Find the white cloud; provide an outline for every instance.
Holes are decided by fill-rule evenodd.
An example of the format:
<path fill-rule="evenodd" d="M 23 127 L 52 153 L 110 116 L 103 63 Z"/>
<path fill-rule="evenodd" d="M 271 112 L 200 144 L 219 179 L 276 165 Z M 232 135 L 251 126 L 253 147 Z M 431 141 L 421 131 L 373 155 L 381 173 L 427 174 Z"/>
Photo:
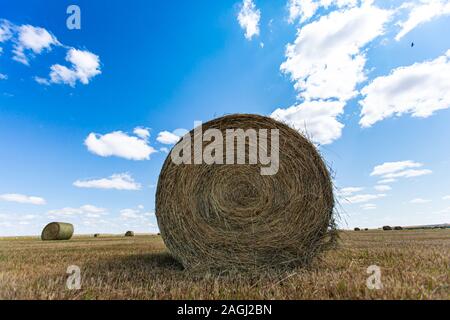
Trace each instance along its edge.
<path fill-rule="evenodd" d="M 139 183 L 135 182 L 133 178 L 128 174 L 122 173 L 124 174 L 115 174 L 107 178 L 88 180 L 78 180 L 73 183 L 74 186 L 81 188 L 109 189 L 124 190 L 140 190 L 141 186 Z"/>
<path fill-rule="evenodd" d="M 415 204 L 422 204 L 431 202 L 431 200 L 419 198 L 416 198 L 412 200 L 411 199 L 410 203 Z"/>
<path fill-rule="evenodd" d="M 87 204 L 82 206 L 78 208 L 69 207 L 65 207 L 60 209 L 51 210 L 47 212 L 48 215 L 52 217 L 56 217 L 63 216 L 67 217 L 72 216 L 82 215 L 88 218 L 97 218 L 108 214 L 107 209 L 94 206 L 94 205 Z"/>
<path fill-rule="evenodd" d="M 13 51 L 14 55 L 13 59 L 21 63 L 28 65 L 29 63 L 29 58 L 27 55 L 27 50 L 32 52 L 34 54 L 40 54 L 44 50 L 51 50 L 52 45 L 60 45 L 57 39 L 44 28 L 36 27 L 29 25 L 23 25 L 18 28 L 18 35 L 15 46 Z"/>
<path fill-rule="evenodd" d="M 375 187 L 374 185 L 374 189 L 377 191 L 382 192 L 388 191 L 392 189 L 393 188 L 388 185 L 377 185 Z"/>
<path fill-rule="evenodd" d="M 366 203 L 368 204 L 362 204 L 360 207 L 361 209 L 366 210 L 373 210 L 377 208 L 377 206 L 376 205 L 371 203 Z"/>
<path fill-rule="evenodd" d="M 389 75 L 375 78 L 372 82 L 363 88 L 361 92 L 364 97 L 359 103 L 362 107 L 360 125 L 363 127 L 371 127 L 374 123 L 393 116 L 400 116 L 404 114 L 410 114 L 414 117 L 425 118 L 431 116 L 436 110 L 446 109 L 450 107 L 450 50 L 448 50 L 445 55 L 441 56 L 434 60 L 415 64 L 405 67 L 400 67 L 391 71 Z"/>
<path fill-rule="evenodd" d="M 133 131 L 134 134 L 142 139 L 147 140 L 150 136 L 150 130 L 148 128 L 140 127 L 136 127 Z"/>
<path fill-rule="evenodd" d="M 362 187 L 346 187 L 339 189 L 337 193 L 340 196 L 348 196 L 361 191 L 365 188 Z"/>
<path fill-rule="evenodd" d="M 450 195 L 446 195 L 448 196 L 445 196 L 441 199 L 446 200 L 450 200 Z"/>
<path fill-rule="evenodd" d="M 256 8 L 255 4 L 254 4 L 253 0 L 243 0 L 243 2 L 237 18 L 241 28 L 245 30 L 245 39 L 251 40 L 255 36 L 259 36 L 259 23 L 261 15 L 260 10 Z"/>
<path fill-rule="evenodd" d="M 419 177 L 417 176 L 427 175 L 432 173 L 432 171 L 428 169 L 414 170 L 416 169 L 411 169 L 409 170 L 408 170 L 392 173 L 384 175 L 383 177 L 388 178 L 398 178 L 402 177 L 406 178 Z"/>
<path fill-rule="evenodd" d="M 169 153 L 169 149 L 165 147 L 163 147 L 159 149 L 160 151 L 165 153 Z"/>
<path fill-rule="evenodd" d="M 70 68 L 57 64 L 51 66 L 50 78 L 50 82 L 67 84 L 73 87 L 76 83 L 78 81 L 85 85 L 89 84 L 90 80 L 97 75 L 101 74 L 99 57 L 91 52 L 70 48 L 66 56 L 66 60 L 72 64 Z"/>
<path fill-rule="evenodd" d="M 346 198 L 346 199 L 349 203 L 354 204 L 368 202 L 372 200 L 378 199 L 386 196 L 386 194 L 359 194 L 357 195 L 351 196 Z"/>
<path fill-rule="evenodd" d="M 409 3 L 405 6 L 411 8 L 408 16 L 406 20 L 398 23 L 401 29 L 395 38 L 398 41 L 408 33 L 415 28 L 423 23 L 428 22 L 435 18 L 450 14 L 450 1 L 446 0 L 423 0 L 416 3 Z"/>
<path fill-rule="evenodd" d="M 371 174 L 369 175 L 374 176 L 381 176 L 411 168 L 416 168 L 421 167 L 424 165 L 421 163 L 415 162 L 411 160 L 405 160 L 407 161 L 387 162 L 386 162 L 380 165 L 375 166 Z"/>
<path fill-rule="evenodd" d="M 271 115 L 271 117 L 288 125 L 310 137 L 313 142 L 320 144 L 329 144 L 340 137 L 342 132 L 343 124 L 339 122 L 336 118 L 343 113 L 345 104 L 344 102 L 336 101 L 306 101 L 302 103 L 285 109 L 280 108 L 275 110 Z"/>
<path fill-rule="evenodd" d="M 387 162 L 380 165 L 375 166 L 373 170 L 370 175 L 373 176 L 380 176 L 384 179 L 378 182 L 380 183 L 383 181 L 391 182 L 397 178 L 410 178 L 430 174 L 433 172 L 428 169 L 415 169 L 423 167 L 424 164 L 410 160 L 405 160 L 407 161 Z"/>
<path fill-rule="evenodd" d="M 139 137 L 130 136 L 120 130 L 103 135 L 94 133 L 90 133 L 86 139 L 85 144 L 90 152 L 103 157 L 115 156 L 131 160 L 148 160 L 151 154 L 157 152 L 153 147 L 148 144 L 148 141 Z"/>
<path fill-rule="evenodd" d="M 178 135 L 174 132 L 164 131 L 161 132 L 160 131 L 156 139 L 159 142 L 163 144 L 169 144 L 169 145 L 177 143 L 181 138 L 182 135 Z"/>
<path fill-rule="evenodd" d="M 5 74 L 0 73 L 0 80 L 7 80 L 8 78 L 9 77 Z"/>
<path fill-rule="evenodd" d="M 0 200 L 11 202 L 21 203 L 26 204 L 43 205 L 47 204 L 44 198 L 34 196 L 30 196 L 19 194 L 3 194 L 1 195 L 0 196 Z"/>
<path fill-rule="evenodd" d="M 277 109 L 272 116 L 282 120 L 288 117 L 288 123 L 303 130 L 306 124 L 308 133 L 310 131 L 315 141 L 322 144 L 328 144 L 339 138 L 344 125 L 336 119 L 343 113 L 346 102 L 357 95 L 356 85 L 366 79 L 364 72 L 366 60 L 365 54 L 362 50 L 376 38 L 384 33 L 384 26 L 391 16 L 391 11 L 385 10 L 372 5 L 372 1 L 366 1 L 361 6 L 345 10 L 337 10 L 317 20 L 303 26 L 299 29 L 296 40 L 286 48 L 286 59 L 280 67 L 281 71 L 289 75 L 294 84 L 295 89 L 299 92 L 298 97 L 304 101 L 300 104 L 286 109 Z M 333 1 L 329 1 L 326 5 L 330 6 Z"/>
<path fill-rule="evenodd" d="M 343 11 L 334 11 L 318 20 L 304 26 L 298 31 L 297 37 L 293 44 L 288 45 L 286 51 L 286 60 L 281 66 L 282 71 L 289 74 L 302 98 L 309 99 L 336 99 L 345 101 L 357 95 L 355 88 L 356 84 L 366 79 L 363 71 L 366 59 L 361 49 L 384 32 L 384 25 L 390 17 L 390 11 L 378 8 L 368 2 L 359 7 Z"/>

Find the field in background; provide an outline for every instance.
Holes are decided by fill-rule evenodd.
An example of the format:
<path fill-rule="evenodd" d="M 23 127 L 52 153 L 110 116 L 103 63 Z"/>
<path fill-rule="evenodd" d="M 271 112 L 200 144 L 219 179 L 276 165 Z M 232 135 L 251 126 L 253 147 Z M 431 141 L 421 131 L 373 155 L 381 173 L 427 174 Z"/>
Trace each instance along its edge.
<path fill-rule="evenodd" d="M 201 275 L 187 273 L 168 253 L 160 237 L 155 235 L 139 236 L 132 238 L 113 236 L 96 238 L 90 237 L 76 237 L 71 241 L 43 242 L 36 238 L 0 239 L 0 299 L 450 299 L 450 230 L 424 230 L 383 231 L 377 230 L 355 232 L 351 231 L 341 233 L 341 244 L 339 249 L 327 253 L 307 270 L 301 269 L 281 274 L 237 275 Z M 68 265 L 78 265 L 81 270 L 82 282 L 80 290 L 66 290 L 67 270 Z M 382 290 L 369 290 L 366 286 L 366 280 L 370 275 L 365 272 L 370 265 L 378 265 L 381 269 Z"/>

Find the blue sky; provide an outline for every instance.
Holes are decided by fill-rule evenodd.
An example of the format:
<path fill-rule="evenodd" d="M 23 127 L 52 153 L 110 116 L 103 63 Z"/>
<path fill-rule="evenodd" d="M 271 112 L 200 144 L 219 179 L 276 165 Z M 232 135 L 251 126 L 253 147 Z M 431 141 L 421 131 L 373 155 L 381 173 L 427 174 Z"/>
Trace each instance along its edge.
<path fill-rule="evenodd" d="M 157 232 L 154 205 L 155 186 L 161 166 L 181 128 L 191 129 L 195 120 L 205 121 L 224 114 L 240 112 L 270 115 L 310 135 L 333 170 L 340 204 L 342 227 L 378 227 L 385 224 L 408 225 L 450 222 L 450 147 L 450 61 L 450 38 L 445 36 L 450 27 L 450 2 L 446 0 L 412 1 L 360 1 L 355 0 L 281 1 L 203 1 L 168 3 L 161 1 L 71 1 L 3 0 L 0 5 L 0 139 L 2 153 L 0 171 L 0 235 L 39 234 L 44 225 L 53 220 L 74 222 L 78 233 L 138 231 Z M 81 11 L 81 30 L 69 30 L 66 25 L 67 6 L 77 4 Z"/>

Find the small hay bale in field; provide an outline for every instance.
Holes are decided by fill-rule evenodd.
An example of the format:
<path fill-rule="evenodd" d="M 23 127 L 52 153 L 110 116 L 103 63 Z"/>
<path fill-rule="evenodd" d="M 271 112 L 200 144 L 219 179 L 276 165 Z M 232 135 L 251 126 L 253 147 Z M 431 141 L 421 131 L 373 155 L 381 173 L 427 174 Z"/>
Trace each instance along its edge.
<path fill-rule="evenodd" d="M 364 231 L 368 231 L 370 229 L 366 228 L 365 227 Z"/>
<path fill-rule="evenodd" d="M 69 240 L 72 236 L 74 232 L 74 228 L 72 224 L 68 223 L 58 222 L 52 222 L 45 226 L 45 227 L 42 232 L 41 237 L 42 240 Z"/>
<path fill-rule="evenodd" d="M 159 177 L 156 198 L 156 215 L 161 235 L 170 252 L 188 269 L 207 269 L 220 270 L 231 269 L 246 270 L 284 268 L 308 265 L 316 255 L 335 244 L 337 234 L 335 230 L 333 186 L 328 169 L 314 145 L 297 131 L 273 119 L 256 115 L 236 114 L 222 117 L 203 124 L 202 131 L 213 129 L 223 136 L 222 145 L 224 152 L 219 156 L 224 164 L 189 163 L 175 164 L 170 155 L 178 148 L 188 145 L 185 150 L 191 151 L 191 159 L 195 159 L 194 149 L 187 141 L 198 141 L 203 151 L 211 142 L 202 140 L 198 130 L 193 130 L 178 142 L 165 161 Z M 235 129 L 249 130 L 279 129 L 279 171 L 273 175 L 261 175 L 261 168 L 269 166 L 257 160 L 257 164 L 249 164 L 249 150 L 256 147 L 270 152 L 272 141 L 271 130 L 267 135 L 267 148 L 257 144 L 262 139 L 245 139 L 245 164 L 226 164 L 226 131 Z M 234 142 L 234 156 L 238 145 Z"/>
<path fill-rule="evenodd" d="M 125 237 L 134 237 L 134 235 L 135 235 L 133 231 L 128 231 L 125 233 Z"/>
<path fill-rule="evenodd" d="M 93 237 L 97 238 L 101 235 L 97 233 L 93 235 L 95 236 Z"/>
<path fill-rule="evenodd" d="M 384 226 L 381 228 L 385 231 L 389 231 L 392 230 L 392 227 L 388 226 Z"/>
<path fill-rule="evenodd" d="M 357 227 L 353 229 L 355 230 L 353 231 L 361 231 L 361 229 Z"/>
<path fill-rule="evenodd" d="M 402 230 L 404 229 L 400 226 L 396 226 L 395 225 L 394 230 Z"/>

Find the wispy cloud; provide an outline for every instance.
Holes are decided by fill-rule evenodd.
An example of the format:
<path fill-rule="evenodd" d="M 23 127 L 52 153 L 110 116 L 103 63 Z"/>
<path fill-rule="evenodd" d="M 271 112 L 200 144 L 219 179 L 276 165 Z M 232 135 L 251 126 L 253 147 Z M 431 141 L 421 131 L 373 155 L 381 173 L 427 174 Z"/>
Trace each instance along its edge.
<path fill-rule="evenodd" d="M 24 194 L 9 193 L 11 194 L 4 194 L 0 195 L 0 200 L 4 201 L 20 203 L 27 204 L 41 205 L 45 205 L 46 204 L 46 200 L 40 197 L 23 195 Z"/>
<path fill-rule="evenodd" d="M 402 6 L 406 8 L 411 9 L 406 20 L 397 23 L 401 28 L 395 38 L 398 42 L 402 38 L 407 34 L 418 26 L 424 23 L 432 20 L 439 17 L 450 14 L 450 1 L 446 0 L 422 0 L 415 2 L 409 2 Z"/>
<path fill-rule="evenodd" d="M 382 198 L 386 196 L 386 194 L 356 194 L 358 195 L 351 196 L 346 198 L 347 201 L 352 204 L 362 203 L 377 199 Z"/>
<path fill-rule="evenodd" d="M 98 218 L 107 215 L 108 213 L 107 209 L 99 207 L 89 204 L 77 208 L 69 207 L 63 207 L 65 208 L 51 210 L 47 212 L 48 216 L 53 217 L 62 217 L 81 216 L 89 218 Z"/>
<path fill-rule="evenodd" d="M 123 173 L 121 174 L 115 174 L 107 178 L 87 180 L 78 180 L 73 183 L 74 186 L 81 188 L 108 189 L 125 190 L 140 190 L 142 185 L 136 182 L 129 174 Z"/>
<path fill-rule="evenodd" d="M 361 209 L 366 210 L 373 210 L 377 208 L 378 207 L 374 204 L 370 203 L 365 203 L 367 204 L 362 204 L 360 207 Z"/>
<path fill-rule="evenodd" d="M 340 188 L 337 192 L 338 195 L 341 196 L 346 197 L 344 196 L 349 196 L 353 194 L 361 191 L 365 189 L 362 187 L 343 187 L 345 188 Z"/>
<path fill-rule="evenodd" d="M 407 161 L 386 162 L 380 165 L 375 166 L 372 172 L 371 171 L 371 176 L 380 176 L 384 179 L 409 178 L 430 174 L 433 172 L 428 169 L 414 169 L 423 167 L 424 164 L 410 160 L 405 160 Z"/>
<path fill-rule="evenodd" d="M 237 18 L 240 25 L 245 31 L 245 39 L 251 40 L 255 36 L 259 36 L 259 23 L 261 16 L 260 10 L 256 8 L 256 6 L 252 0 L 243 0 L 243 2 Z"/>
<path fill-rule="evenodd" d="M 374 188 L 376 191 L 382 192 L 389 191 L 393 188 L 388 185 L 378 185 L 374 186 Z"/>

